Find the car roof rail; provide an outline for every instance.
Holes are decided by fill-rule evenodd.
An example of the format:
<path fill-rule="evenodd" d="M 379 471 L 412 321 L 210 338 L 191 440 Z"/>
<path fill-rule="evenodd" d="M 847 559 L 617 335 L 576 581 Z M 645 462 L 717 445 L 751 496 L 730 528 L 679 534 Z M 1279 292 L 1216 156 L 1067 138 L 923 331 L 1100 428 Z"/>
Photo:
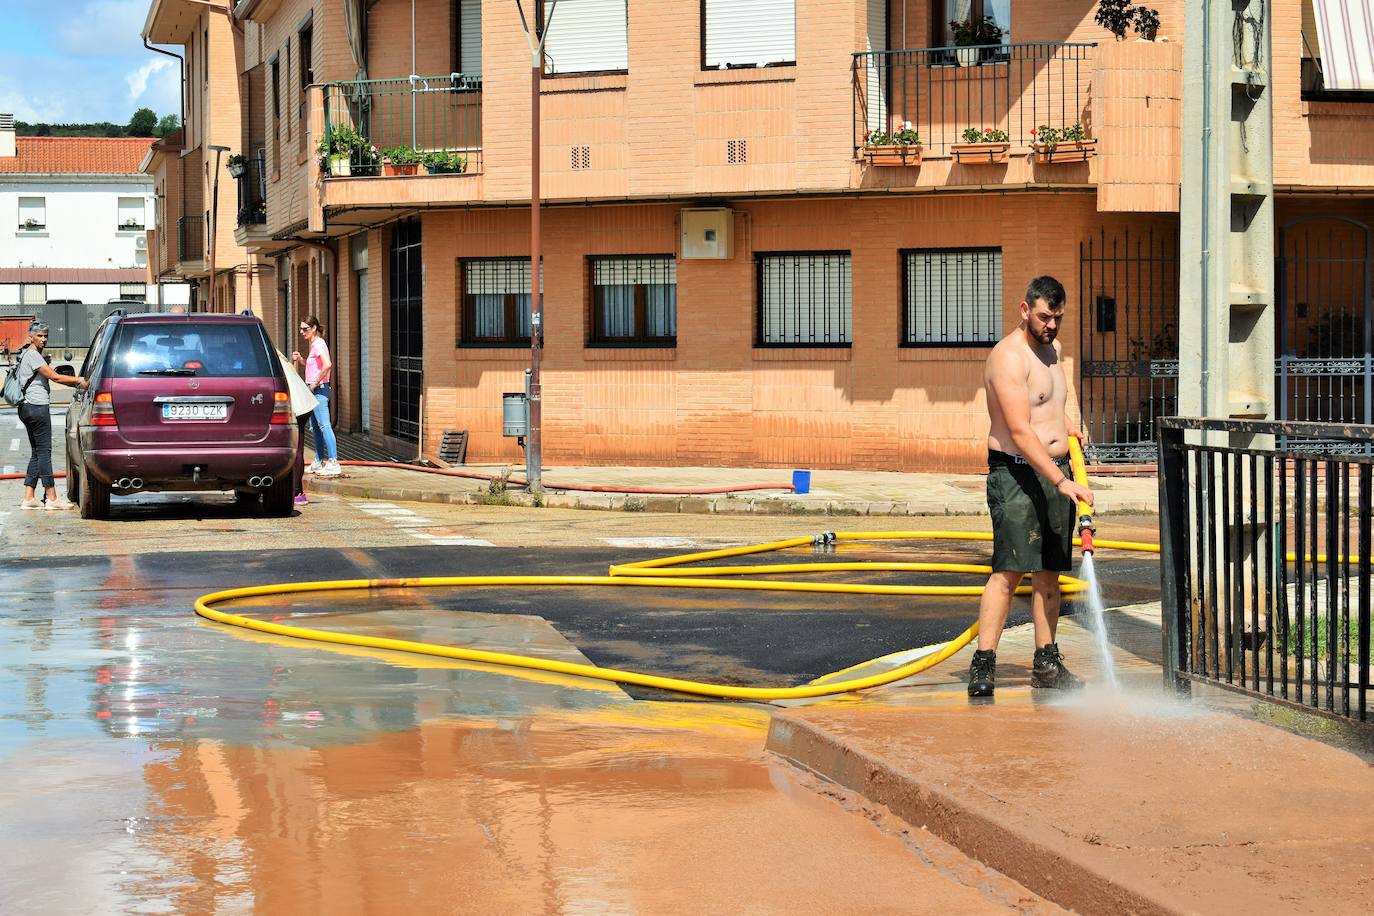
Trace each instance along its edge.
<path fill-rule="evenodd" d="M 126 308 L 120 307 L 111 310 L 110 317 L 116 317 L 123 318 L 128 316 L 128 312 Z"/>
<path fill-rule="evenodd" d="M 251 309 L 243 309 L 239 314 L 244 317 L 254 317 L 254 314 Z"/>

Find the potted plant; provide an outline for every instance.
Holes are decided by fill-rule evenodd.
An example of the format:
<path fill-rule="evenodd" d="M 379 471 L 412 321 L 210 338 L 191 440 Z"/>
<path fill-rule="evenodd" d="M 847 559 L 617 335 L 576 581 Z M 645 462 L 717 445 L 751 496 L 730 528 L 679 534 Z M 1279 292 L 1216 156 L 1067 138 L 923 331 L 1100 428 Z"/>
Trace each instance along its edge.
<path fill-rule="evenodd" d="M 897 130 L 890 132 L 876 129 L 868 132 L 865 136 L 864 156 L 872 166 L 919 166 L 921 160 L 922 148 L 918 132 L 913 127 L 911 122 L 903 120 Z"/>
<path fill-rule="evenodd" d="M 383 176 L 411 176 L 416 174 L 421 161 L 421 153 L 410 146 L 397 146 L 383 150 Z"/>
<path fill-rule="evenodd" d="M 1133 22 L 1136 33 L 1143 40 L 1153 42 L 1156 38 L 1160 25 L 1160 18 L 1157 10 L 1141 6 L 1135 7 Z"/>
<path fill-rule="evenodd" d="M 466 172 L 467 157 L 454 152 L 444 151 L 426 152 L 421 159 L 429 175 L 442 174 L 454 174 Z"/>
<path fill-rule="evenodd" d="M 351 175 L 376 175 L 380 154 L 376 146 L 349 124 L 338 124 L 330 127 L 317 146 L 318 162 L 321 173 L 334 177 L 347 177 Z"/>
<path fill-rule="evenodd" d="M 240 208 L 237 215 L 237 225 L 241 226 L 248 225 L 260 225 L 266 223 L 265 203 L 258 201 Z"/>
<path fill-rule="evenodd" d="M 241 154 L 231 154 L 227 160 L 227 168 L 230 175 L 236 179 L 241 177 L 246 173 L 248 162 L 246 157 Z"/>
<path fill-rule="evenodd" d="M 968 127 L 962 133 L 962 143 L 951 144 L 951 153 L 955 161 L 964 164 L 987 164 L 1004 163 L 1008 159 L 1010 144 L 1008 134 L 1002 129 Z"/>
<path fill-rule="evenodd" d="M 1130 27 L 1134 18 L 1135 10 L 1129 0 L 1098 0 L 1098 7 L 1094 17 L 1095 23 L 1112 33 L 1118 41 L 1123 40 L 1126 32 Z"/>
<path fill-rule="evenodd" d="M 45 226 L 37 220 L 31 217 L 24 219 L 23 229 L 31 231 L 41 230 Z"/>
<path fill-rule="evenodd" d="M 1057 128 L 1043 124 L 1034 131 L 1032 146 L 1037 162 L 1047 164 L 1085 161 L 1092 157 L 1095 151 L 1095 140 L 1087 138 L 1085 129 L 1080 122 L 1069 126 Z"/>
<path fill-rule="evenodd" d="M 1003 32 L 990 15 L 977 18 L 971 16 L 963 20 L 951 20 L 949 23 L 956 47 L 955 56 L 958 65 L 962 67 L 971 67 L 977 65 L 983 57 L 986 46 L 1000 44 Z"/>

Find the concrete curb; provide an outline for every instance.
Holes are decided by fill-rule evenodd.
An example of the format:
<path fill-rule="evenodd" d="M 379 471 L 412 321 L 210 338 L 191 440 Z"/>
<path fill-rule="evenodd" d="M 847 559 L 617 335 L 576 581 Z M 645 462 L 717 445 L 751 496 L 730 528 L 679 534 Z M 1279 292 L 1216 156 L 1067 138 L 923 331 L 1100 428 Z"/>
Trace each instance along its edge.
<path fill-rule="evenodd" d="M 839 500 L 801 497 L 764 497 L 748 495 L 675 496 L 610 493 L 546 492 L 541 503 L 537 503 L 530 494 L 516 489 L 493 494 L 484 489 L 464 490 L 439 490 L 339 478 L 309 477 L 307 485 L 309 491 L 352 498 L 464 505 L 501 505 L 632 512 L 785 516 L 798 517 L 879 517 L 986 516 L 987 511 L 981 500 L 967 507 L 934 506 L 902 501 Z M 1153 504 L 1113 506 L 1113 512 L 1154 512 Z"/>
<path fill-rule="evenodd" d="M 1081 846 L 1051 827 L 985 793 L 964 790 L 960 779 L 924 763 L 897 764 L 858 749 L 813 723 L 776 711 L 771 722 L 766 745 L 767 749 L 810 771 L 886 807 L 914 827 L 926 829 L 965 853 L 1061 906 L 1085 913 L 1162 914 L 1180 912 L 1155 897 L 1150 887 L 1112 877 L 1110 861 L 1093 861 Z"/>

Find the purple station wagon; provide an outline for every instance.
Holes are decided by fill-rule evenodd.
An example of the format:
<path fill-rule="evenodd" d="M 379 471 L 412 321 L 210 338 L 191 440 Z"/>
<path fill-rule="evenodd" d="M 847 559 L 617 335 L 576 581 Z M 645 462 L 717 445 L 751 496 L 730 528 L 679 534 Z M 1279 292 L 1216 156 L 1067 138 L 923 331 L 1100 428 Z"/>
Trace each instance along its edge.
<path fill-rule="evenodd" d="M 289 516 L 293 505 L 292 471 L 298 435 L 283 371 L 259 319 L 250 315 L 116 315 L 106 319 L 96 334 L 81 373 L 90 380 L 89 391 L 78 391 L 68 413 L 66 438 L 68 495 L 87 519 L 108 516 L 111 496 L 147 491 L 235 491 L 242 502 L 263 500 L 269 515 Z"/>

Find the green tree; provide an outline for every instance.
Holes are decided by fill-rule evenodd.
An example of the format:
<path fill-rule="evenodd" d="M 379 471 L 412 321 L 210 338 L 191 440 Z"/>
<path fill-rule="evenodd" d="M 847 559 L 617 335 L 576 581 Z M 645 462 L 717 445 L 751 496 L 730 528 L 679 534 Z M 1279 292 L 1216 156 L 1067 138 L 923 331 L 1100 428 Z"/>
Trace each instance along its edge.
<path fill-rule="evenodd" d="M 139 137 L 147 137 L 154 136 L 154 132 L 158 124 L 158 118 L 153 110 L 145 107 L 137 110 L 130 119 L 127 130 L 128 136 Z"/>
<path fill-rule="evenodd" d="M 155 135 L 159 137 L 163 137 L 179 128 L 180 124 L 179 117 L 175 114 L 168 114 L 159 120 L 155 129 Z"/>

